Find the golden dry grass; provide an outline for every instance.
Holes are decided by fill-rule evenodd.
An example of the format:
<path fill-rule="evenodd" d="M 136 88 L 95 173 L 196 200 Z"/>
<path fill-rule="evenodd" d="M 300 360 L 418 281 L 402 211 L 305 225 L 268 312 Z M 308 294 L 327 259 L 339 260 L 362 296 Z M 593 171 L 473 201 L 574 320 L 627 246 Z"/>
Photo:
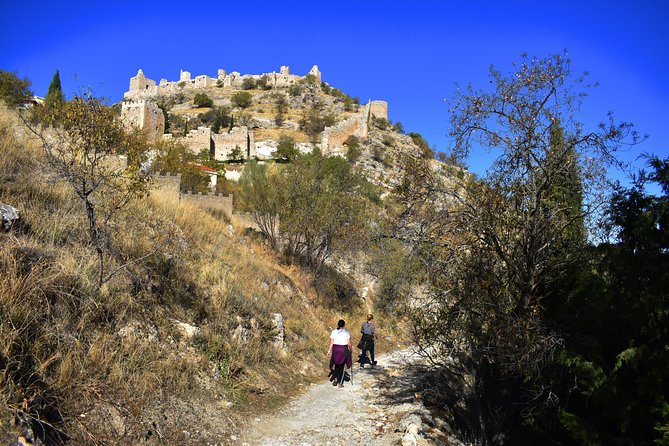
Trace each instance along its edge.
<path fill-rule="evenodd" d="M 37 145 L 25 139 L 12 112 L 0 109 L 0 201 L 19 208 L 28 229 L 0 236 L 0 404 L 11 409 L 0 415 L 0 440 L 11 426 L 9 417 L 19 411 L 32 414 L 71 436 L 75 444 L 93 444 L 95 428 L 93 419 L 76 418 L 79 411 L 113 400 L 135 414 L 125 422 L 136 427 L 148 421 L 142 418 L 145 408 L 176 411 L 196 398 L 204 405 L 216 398 L 229 398 L 237 402 L 236 411 L 253 410 L 277 402 L 297 389 L 300 382 L 321 379 L 330 327 L 341 317 L 360 321 L 364 310 L 355 307 L 343 315 L 327 307 L 312 286 L 313 276 L 298 267 L 282 264 L 276 254 L 237 227 L 235 235 L 229 232 L 228 223 L 191 204 L 180 203 L 159 190 L 132 205 L 116 223 L 112 241 L 118 255 L 109 267 L 156 252 L 139 263 L 130 265 L 99 290 L 96 285 L 97 259 L 89 244 L 84 211 L 66 184 L 52 182 Z M 273 349 L 271 313 L 283 313 L 286 330 L 286 353 Z M 201 334 L 189 340 L 174 326 L 175 319 L 201 328 Z M 247 340 L 235 340 L 233 335 L 240 325 L 250 331 Z M 300 357 L 300 369 L 289 366 Z"/>
<path fill-rule="evenodd" d="M 306 143 L 310 142 L 310 137 L 303 132 L 298 130 L 282 129 L 256 129 L 254 133 L 254 137 L 256 141 L 278 140 L 282 137 L 288 137 L 292 138 L 297 143 Z"/>

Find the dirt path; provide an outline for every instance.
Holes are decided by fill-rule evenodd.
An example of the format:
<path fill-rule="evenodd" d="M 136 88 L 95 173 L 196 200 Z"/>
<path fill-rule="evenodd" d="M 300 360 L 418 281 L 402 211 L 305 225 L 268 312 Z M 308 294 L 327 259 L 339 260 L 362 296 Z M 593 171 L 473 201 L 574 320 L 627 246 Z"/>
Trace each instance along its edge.
<path fill-rule="evenodd" d="M 251 424 L 247 434 L 239 440 L 239 444 L 251 446 L 301 446 L 376 445 L 381 446 L 402 444 L 401 440 L 406 434 L 401 420 L 411 413 L 416 411 L 418 406 L 412 395 L 396 393 L 394 398 L 388 398 L 388 387 L 393 387 L 393 382 L 400 386 L 406 366 L 417 359 L 407 351 L 398 351 L 377 358 L 378 366 L 374 369 L 353 369 L 352 383 L 347 383 L 344 388 L 333 387 L 329 382 L 313 385 L 309 391 L 290 403 L 278 413 L 257 418 Z M 416 444 L 421 445 L 431 444 L 418 436 Z"/>

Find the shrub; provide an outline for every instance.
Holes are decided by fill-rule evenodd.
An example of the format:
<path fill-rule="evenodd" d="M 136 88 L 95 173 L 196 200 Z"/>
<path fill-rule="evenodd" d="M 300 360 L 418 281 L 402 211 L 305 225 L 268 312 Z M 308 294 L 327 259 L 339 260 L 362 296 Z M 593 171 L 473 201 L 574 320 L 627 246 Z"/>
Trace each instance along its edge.
<path fill-rule="evenodd" d="M 250 77 L 245 77 L 242 82 L 242 89 L 245 90 L 251 90 L 256 88 L 256 81 L 254 78 Z"/>
<path fill-rule="evenodd" d="M 234 94 L 231 99 L 232 104 L 234 107 L 245 108 L 249 107 L 252 101 L 252 97 L 250 93 L 246 91 L 241 91 Z"/>
<path fill-rule="evenodd" d="M 293 160 L 299 156 L 299 151 L 296 146 L 293 138 L 285 136 L 282 136 L 279 140 L 278 147 L 274 153 L 274 157 L 279 161 L 285 162 L 289 162 Z"/>
<path fill-rule="evenodd" d="M 385 118 L 373 117 L 372 120 L 372 124 L 379 129 L 384 130 L 388 129 L 391 125 L 389 121 Z"/>
<path fill-rule="evenodd" d="M 193 103 L 196 107 L 201 108 L 212 107 L 213 105 L 213 100 L 210 98 L 204 93 L 197 93 L 194 98 Z"/>
<path fill-rule="evenodd" d="M 29 101 L 33 93 L 29 90 L 31 83 L 27 78 L 21 79 L 18 76 L 16 72 L 11 72 L 0 70 L 0 102 L 5 102 L 9 107 L 23 105 Z"/>
<path fill-rule="evenodd" d="M 257 88 L 264 90 L 269 90 L 272 88 L 269 77 L 267 75 L 263 75 L 258 79 L 257 84 Z"/>
<path fill-rule="evenodd" d="M 428 142 L 418 133 L 414 132 L 410 132 L 409 135 L 415 144 L 419 147 L 421 156 L 425 158 L 434 158 L 434 151 L 430 147 Z"/>
<path fill-rule="evenodd" d="M 394 143 L 394 139 L 389 135 L 384 135 L 382 139 L 383 144 L 386 146 L 392 146 Z"/>
<path fill-rule="evenodd" d="M 274 97 L 275 101 L 276 112 L 275 117 L 275 125 L 280 126 L 284 123 L 285 112 L 287 111 L 288 103 L 285 97 L 282 93 L 276 93 Z"/>
<path fill-rule="evenodd" d="M 348 149 L 345 156 L 348 161 L 352 164 L 356 162 L 359 158 L 362 152 L 360 147 L 359 140 L 355 135 L 350 135 L 347 139 L 345 143 Z"/>
<path fill-rule="evenodd" d="M 298 84 L 294 84 L 290 86 L 288 90 L 289 94 L 294 97 L 297 96 L 301 95 L 303 90 L 302 86 Z"/>

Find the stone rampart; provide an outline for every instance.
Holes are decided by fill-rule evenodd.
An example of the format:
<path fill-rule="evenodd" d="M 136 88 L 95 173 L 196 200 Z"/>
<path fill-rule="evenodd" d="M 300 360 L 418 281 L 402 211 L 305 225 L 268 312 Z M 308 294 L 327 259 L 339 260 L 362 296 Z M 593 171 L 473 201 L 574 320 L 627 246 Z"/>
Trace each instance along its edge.
<path fill-rule="evenodd" d="M 228 73 L 222 69 L 218 69 L 216 78 L 205 75 L 198 75 L 193 79 L 190 72 L 181 70 L 178 82 L 161 79 L 157 86 L 155 80 L 147 78 L 141 69 L 130 80 L 129 90 L 124 93 L 124 98 L 130 99 L 141 98 L 150 98 L 160 95 L 168 95 L 176 93 L 183 89 L 196 89 L 217 86 L 237 88 L 241 88 L 245 78 L 252 78 L 257 80 L 264 76 L 269 80 L 269 84 L 275 87 L 287 87 L 300 81 L 304 76 L 295 75 L 290 73 L 290 67 L 282 66 L 279 72 L 264 73 L 256 75 L 249 74 L 243 75 L 235 71 Z M 308 74 L 313 75 L 321 83 L 322 74 L 315 64 Z"/>
<path fill-rule="evenodd" d="M 352 135 L 362 139 L 367 138 L 368 132 L 367 113 L 363 112 L 347 119 L 331 127 L 326 127 L 322 133 L 321 142 L 321 149 L 324 155 L 344 154 L 344 142 Z"/>
<path fill-rule="evenodd" d="M 152 179 L 155 185 L 154 188 L 155 191 L 159 191 L 173 199 L 178 200 L 180 194 L 181 174 L 158 173 L 153 175 Z"/>

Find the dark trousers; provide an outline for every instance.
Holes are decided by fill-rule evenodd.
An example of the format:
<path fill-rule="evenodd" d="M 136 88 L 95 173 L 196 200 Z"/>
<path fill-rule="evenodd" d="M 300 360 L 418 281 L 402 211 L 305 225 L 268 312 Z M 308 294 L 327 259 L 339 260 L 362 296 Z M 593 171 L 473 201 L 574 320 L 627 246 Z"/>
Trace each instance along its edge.
<path fill-rule="evenodd" d="M 362 349 L 362 352 L 360 364 L 362 366 L 366 363 L 375 364 L 374 354 L 375 346 L 374 348 L 374 343 L 371 343 L 371 345 L 367 344 L 366 346 L 367 347 Z M 367 353 L 369 350 L 371 361 L 367 357 Z"/>

